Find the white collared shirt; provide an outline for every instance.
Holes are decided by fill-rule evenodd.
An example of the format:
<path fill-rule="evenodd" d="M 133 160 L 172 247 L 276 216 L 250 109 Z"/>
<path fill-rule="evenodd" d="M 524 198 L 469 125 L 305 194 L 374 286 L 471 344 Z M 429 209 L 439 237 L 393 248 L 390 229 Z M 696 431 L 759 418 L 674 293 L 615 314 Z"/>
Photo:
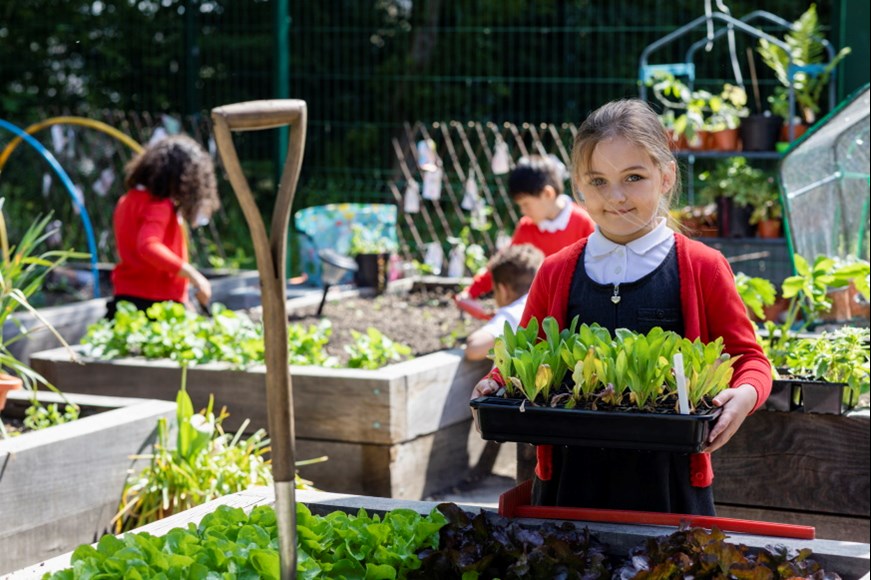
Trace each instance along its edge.
<path fill-rule="evenodd" d="M 649 233 L 624 245 L 608 240 L 600 231 L 598 225 L 589 237 L 584 254 L 584 266 L 589 277 L 594 281 L 601 284 L 619 284 L 633 282 L 648 274 L 658 267 L 666 258 L 674 245 L 674 231 L 666 225 L 666 218 L 660 218 L 657 226 Z"/>
<path fill-rule="evenodd" d="M 557 216 L 551 220 L 545 219 L 537 224 L 538 229 L 542 232 L 550 233 L 565 230 L 568 226 L 572 211 L 572 200 L 568 195 L 562 194 L 557 199 L 565 205 Z"/>
<path fill-rule="evenodd" d="M 525 294 L 510 304 L 497 309 L 494 315 L 481 329 L 489 333 L 495 338 L 502 337 L 504 329 L 504 324 L 507 320 L 513 330 L 517 329 L 524 310 L 528 294 Z"/>

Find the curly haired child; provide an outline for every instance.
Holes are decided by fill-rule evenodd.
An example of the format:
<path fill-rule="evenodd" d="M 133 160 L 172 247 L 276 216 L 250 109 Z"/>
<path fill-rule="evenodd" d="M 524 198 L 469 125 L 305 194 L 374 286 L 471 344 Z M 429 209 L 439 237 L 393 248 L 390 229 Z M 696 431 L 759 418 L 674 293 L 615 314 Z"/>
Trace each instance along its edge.
<path fill-rule="evenodd" d="M 211 283 L 189 262 L 187 245 L 182 219 L 193 227 L 207 223 L 213 213 L 220 205 L 213 162 L 208 153 L 193 139 L 184 135 L 174 135 L 155 142 L 130 161 L 125 168 L 125 187 L 129 190 L 119 199 L 113 214 L 114 233 L 119 261 L 112 272 L 113 298 L 108 305 L 107 318 L 113 318 L 118 302 L 127 301 L 144 310 L 156 302 L 171 301 L 188 304 L 188 285 L 193 283 L 199 303 L 206 306 L 211 298 Z"/>

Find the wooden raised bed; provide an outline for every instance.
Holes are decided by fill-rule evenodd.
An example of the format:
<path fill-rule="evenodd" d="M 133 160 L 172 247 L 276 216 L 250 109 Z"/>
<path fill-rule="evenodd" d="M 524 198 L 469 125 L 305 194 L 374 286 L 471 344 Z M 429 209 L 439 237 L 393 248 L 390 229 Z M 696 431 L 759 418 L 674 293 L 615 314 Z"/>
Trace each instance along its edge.
<path fill-rule="evenodd" d="M 868 410 L 841 416 L 760 410 L 748 417 L 728 444 L 713 454 L 714 472 L 714 495 L 719 516 L 800 524 L 815 526 L 819 537 L 868 543 L 871 509 L 869 497 L 871 477 L 869 447 L 871 436 Z"/>
<path fill-rule="evenodd" d="M 489 371 L 491 361 L 467 362 L 460 350 L 442 351 L 375 370 L 337 369 L 291 366 L 295 415 L 296 455 L 300 460 L 327 454 L 329 461 L 300 468 L 300 474 L 324 490 L 417 500 L 463 480 L 484 444 L 472 426 L 468 400 L 474 384 Z M 180 384 L 180 367 L 169 361 L 147 361 L 140 359 L 105 361 L 86 359 L 82 365 L 71 362 L 64 348 L 33 354 L 30 364 L 63 391 L 174 400 Z M 266 426 L 265 368 L 261 366 L 244 371 L 234 370 L 220 363 L 188 368 L 187 389 L 197 409 L 206 405 L 210 394 L 214 394 L 216 408 L 226 406 L 231 415 L 225 422 L 226 430 L 236 430 L 245 418 L 251 419 L 247 431 Z"/>
<path fill-rule="evenodd" d="M 825 540 L 797 540 L 740 534 L 729 534 L 730 541 L 743 544 L 753 548 L 763 548 L 777 543 L 791 548 L 810 548 L 813 552 L 813 558 L 828 570 L 839 572 L 844 580 L 856 580 L 867 578 L 869 569 L 869 545 Z M 435 506 L 436 502 L 408 501 L 297 490 L 296 500 L 306 504 L 313 514 L 323 515 L 336 511 L 343 511 L 354 515 L 361 507 L 371 514 L 402 508 L 414 510 L 421 514 L 428 514 Z M 185 527 L 190 523 L 198 524 L 203 517 L 221 505 L 241 508 L 247 512 L 257 506 L 274 503 L 272 489 L 261 487 L 226 496 L 138 529 L 134 532 L 147 532 L 153 535 L 163 535 L 173 528 Z M 648 538 L 669 534 L 676 530 L 672 527 L 588 522 L 576 522 L 575 526 L 586 527 L 601 540 L 607 543 L 615 555 L 625 556 L 631 548 Z M 68 567 L 71 554 L 65 554 L 36 566 L 21 570 L 10 575 L 10 580 L 40 576 L 47 572 L 54 572 Z M 521 519 L 524 526 L 535 527 L 541 525 L 542 520 Z M 462 506 L 468 511 L 475 513 L 481 508 L 474 506 Z"/>
<path fill-rule="evenodd" d="M 133 463 L 132 455 L 148 451 L 155 435 L 158 417 L 175 418 L 175 404 L 166 401 L 113 397 L 67 395 L 68 399 L 81 406 L 83 417 L 76 421 L 0 441 L 0 545 L 4 549 L 0 564 L 0 574 L 70 550 L 79 544 L 93 541 L 106 531 L 118 506 L 127 474 Z M 21 418 L 29 404 L 30 392 L 11 392 L 3 412 L 3 418 Z M 39 393 L 38 398 L 44 403 L 60 402 L 61 398 L 52 393 Z"/>

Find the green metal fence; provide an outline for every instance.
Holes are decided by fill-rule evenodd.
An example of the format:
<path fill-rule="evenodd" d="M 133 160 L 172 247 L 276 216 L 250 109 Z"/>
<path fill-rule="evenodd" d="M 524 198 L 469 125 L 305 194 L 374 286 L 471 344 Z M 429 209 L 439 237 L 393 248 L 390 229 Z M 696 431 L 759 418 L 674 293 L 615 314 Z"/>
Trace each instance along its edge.
<path fill-rule="evenodd" d="M 131 118 L 154 120 L 136 129 L 140 140 L 146 140 L 164 112 L 173 115 L 187 128 L 204 124 L 203 141 L 208 142 L 208 109 L 226 103 L 285 94 L 308 101 L 310 120 L 306 157 L 295 208 L 337 201 L 395 203 L 389 184 L 401 176 L 393 141 L 402 138 L 405 124 L 443 122 L 560 124 L 580 122 L 589 110 L 613 98 L 637 95 L 638 56 L 646 45 L 705 12 L 703 0 L 328 0 L 288 3 L 288 51 L 275 50 L 280 11 L 274 0 L 101 0 L 7 2 L 0 10 L 0 117 L 22 126 L 58 114 L 72 112 L 130 127 Z M 271 207 L 278 139 L 268 135 L 243 135 L 240 149 L 266 207 Z M 21 151 L 0 174 L 0 195 L 27 197 L 31 208 L 39 207 L 40 163 Z M 724 42 L 716 44 L 712 52 L 698 55 L 697 86 L 720 85 L 733 77 Z M 808 5 L 790 0 L 727 2 L 736 17 L 761 8 L 793 21 Z M 822 0 L 817 3 L 822 23 L 841 23 L 832 33 L 847 37 L 850 20 L 843 17 L 850 0 Z M 660 57 L 667 62 L 682 59 L 689 42 L 672 46 Z M 775 82 L 770 74 L 762 78 L 762 93 L 769 93 Z M 86 189 L 92 181 L 86 169 L 76 168 Z M 290 87 L 278 87 L 276 80 L 288 76 Z M 130 111 L 121 121 L 114 110 Z M 10 137 L 0 134 L 0 146 Z M 742 56 L 747 43 L 737 46 Z M 837 47 L 840 37 L 829 36 Z"/>

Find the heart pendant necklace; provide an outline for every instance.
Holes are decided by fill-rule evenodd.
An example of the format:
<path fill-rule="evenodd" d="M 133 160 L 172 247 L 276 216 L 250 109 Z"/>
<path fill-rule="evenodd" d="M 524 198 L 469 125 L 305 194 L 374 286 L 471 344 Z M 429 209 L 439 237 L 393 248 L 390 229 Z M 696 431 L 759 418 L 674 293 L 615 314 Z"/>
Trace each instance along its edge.
<path fill-rule="evenodd" d="M 619 294 L 619 284 L 615 284 L 613 290 L 613 295 L 611 296 L 611 300 L 613 304 L 617 305 L 621 301 L 621 297 Z"/>

